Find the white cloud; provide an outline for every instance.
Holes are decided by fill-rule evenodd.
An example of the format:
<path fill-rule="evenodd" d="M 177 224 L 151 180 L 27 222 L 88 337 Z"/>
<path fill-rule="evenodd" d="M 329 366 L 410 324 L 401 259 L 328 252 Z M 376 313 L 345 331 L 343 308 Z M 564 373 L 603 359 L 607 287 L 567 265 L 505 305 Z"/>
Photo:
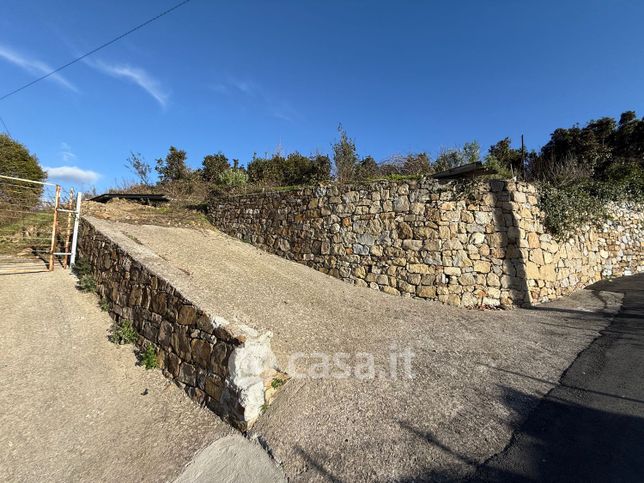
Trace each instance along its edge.
<path fill-rule="evenodd" d="M 61 142 L 60 149 L 60 154 L 63 162 L 68 162 L 73 161 L 77 157 L 76 155 L 72 150 L 70 145 L 65 142 Z"/>
<path fill-rule="evenodd" d="M 30 59 L 10 48 L 6 46 L 0 45 L 0 58 L 32 74 L 39 75 L 43 75 L 50 72 L 54 69 L 47 64 L 37 59 Z M 49 79 L 57 83 L 61 86 L 71 91 L 78 92 L 77 88 L 65 78 L 61 75 L 57 73 L 50 76 Z"/>
<path fill-rule="evenodd" d="M 61 166 L 59 167 L 44 167 L 44 169 L 47 173 L 49 178 L 62 181 L 79 183 L 80 184 L 87 184 L 96 182 L 100 176 L 98 173 L 90 170 L 86 170 L 73 166 Z"/>
<path fill-rule="evenodd" d="M 158 102 L 163 107 L 165 107 L 169 98 L 169 94 L 163 87 L 160 82 L 143 69 L 125 64 L 109 64 L 102 61 L 97 61 L 85 59 L 86 64 L 104 73 L 116 78 L 120 78 L 128 80 L 139 86 Z"/>

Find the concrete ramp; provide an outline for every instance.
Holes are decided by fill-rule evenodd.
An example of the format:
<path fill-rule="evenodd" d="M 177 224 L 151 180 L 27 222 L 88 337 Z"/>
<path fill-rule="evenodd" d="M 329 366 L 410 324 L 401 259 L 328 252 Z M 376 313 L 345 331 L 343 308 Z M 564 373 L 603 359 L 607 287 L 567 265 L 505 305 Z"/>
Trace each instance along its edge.
<path fill-rule="evenodd" d="M 117 231 L 152 253 L 182 277 L 182 293 L 229 320 L 274 334 L 271 343 L 279 368 L 291 377 L 284 385 L 280 379 L 272 388 L 276 393 L 251 430 L 292 480 L 392 480 L 461 479 L 473 474 L 479 464 L 506 447 L 515 428 L 558 381 L 562 373 L 607 324 L 620 305 L 621 295 L 586 290 L 534 310 L 490 311 L 467 310 L 416 299 L 396 297 L 365 288 L 354 287 L 309 268 L 266 253 L 216 231 L 132 225 L 94 220 L 95 227 Z"/>

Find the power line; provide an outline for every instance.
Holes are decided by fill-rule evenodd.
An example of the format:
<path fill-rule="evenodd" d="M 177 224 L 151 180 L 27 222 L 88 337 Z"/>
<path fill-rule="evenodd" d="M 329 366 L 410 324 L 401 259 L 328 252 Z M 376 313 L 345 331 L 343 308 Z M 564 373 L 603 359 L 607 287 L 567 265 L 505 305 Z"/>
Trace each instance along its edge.
<path fill-rule="evenodd" d="M 118 36 L 67 63 L 44 75 L 0 97 L 0 101 L 1 101 L 47 78 L 74 64 L 104 48 L 116 42 L 130 34 L 142 28 L 177 9 L 191 1 L 192 0 L 185 0 L 166 10 Z"/>

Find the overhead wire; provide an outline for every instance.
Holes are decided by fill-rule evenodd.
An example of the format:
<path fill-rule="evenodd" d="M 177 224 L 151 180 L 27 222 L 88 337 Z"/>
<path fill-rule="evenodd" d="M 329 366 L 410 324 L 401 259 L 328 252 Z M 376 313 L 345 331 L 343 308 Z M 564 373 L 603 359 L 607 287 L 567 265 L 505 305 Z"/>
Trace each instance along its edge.
<path fill-rule="evenodd" d="M 49 77 L 76 63 L 93 54 L 111 45 L 125 37 L 137 31 L 164 16 L 190 2 L 192 0 L 183 0 L 183 1 L 164 11 L 125 32 L 78 57 L 43 75 L 3 95 L 0 99 L 1 101 Z"/>

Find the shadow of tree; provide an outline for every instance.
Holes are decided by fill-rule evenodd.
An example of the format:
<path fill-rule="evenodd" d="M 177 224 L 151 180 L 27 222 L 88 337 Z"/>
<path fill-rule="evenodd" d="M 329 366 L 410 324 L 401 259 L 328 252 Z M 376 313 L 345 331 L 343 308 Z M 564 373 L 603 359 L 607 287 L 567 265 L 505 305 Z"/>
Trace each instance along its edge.
<path fill-rule="evenodd" d="M 498 180 L 491 182 L 490 191 L 493 197 L 493 213 L 496 235 L 500 243 L 499 249 L 503 251 L 502 257 L 504 266 L 504 271 L 509 277 L 509 290 L 514 303 L 521 306 L 529 306 L 530 302 L 529 290 L 527 282 L 526 262 L 520 249 L 519 242 L 520 236 L 518 219 L 510 204 L 511 196 L 507 181 Z"/>

